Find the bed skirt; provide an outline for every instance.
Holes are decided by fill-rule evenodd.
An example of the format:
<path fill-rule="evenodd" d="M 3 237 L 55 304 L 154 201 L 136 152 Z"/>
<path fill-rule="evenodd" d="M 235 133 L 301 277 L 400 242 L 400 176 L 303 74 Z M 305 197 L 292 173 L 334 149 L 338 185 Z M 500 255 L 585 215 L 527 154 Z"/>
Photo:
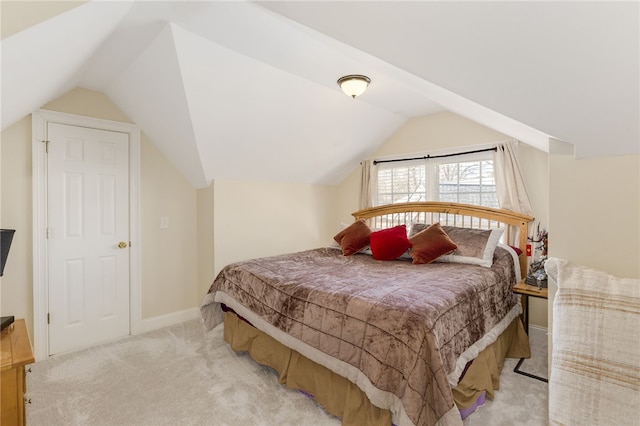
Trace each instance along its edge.
<path fill-rule="evenodd" d="M 242 320 L 232 312 L 225 312 L 224 317 L 224 339 L 234 351 L 246 351 L 257 362 L 275 369 L 279 374 L 279 383 L 293 389 L 298 389 L 309 394 L 330 413 L 341 418 L 343 426 L 359 426 L 364 424 L 375 426 L 388 426 L 392 424 L 392 416 L 391 411 L 374 406 L 369 400 L 364 392 L 349 380 L 310 360 Z M 499 387 L 499 375 L 506 357 L 519 358 L 530 358 L 530 351 L 528 337 L 518 316 L 506 329 L 493 344 L 489 345 L 470 365 L 465 371 L 462 379 L 453 390 L 454 400 L 459 410 L 467 411 L 483 396 L 493 399 L 494 393 Z"/>

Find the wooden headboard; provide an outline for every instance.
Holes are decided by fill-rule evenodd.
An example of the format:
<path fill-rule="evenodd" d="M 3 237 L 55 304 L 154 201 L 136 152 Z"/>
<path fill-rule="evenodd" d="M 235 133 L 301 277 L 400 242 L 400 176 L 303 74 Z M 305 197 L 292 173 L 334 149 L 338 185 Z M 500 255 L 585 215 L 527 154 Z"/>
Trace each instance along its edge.
<path fill-rule="evenodd" d="M 443 202 L 408 202 L 371 207 L 351 213 L 356 220 L 365 219 L 371 229 L 382 229 L 404 224 L 409 227 L 412 223 L 423 223 L 432 224 L 438 222 L 442 225 L 478 229 L 504 228 L 504 242 L 518 247 L 524 252 L 520 257 L 520 265 L 522 277 L 526 276 L 527 266 L 526 250 L 528 231 L 528 224 L 535 219 L 527 215 L 511 211 L 466 204 Z"/>

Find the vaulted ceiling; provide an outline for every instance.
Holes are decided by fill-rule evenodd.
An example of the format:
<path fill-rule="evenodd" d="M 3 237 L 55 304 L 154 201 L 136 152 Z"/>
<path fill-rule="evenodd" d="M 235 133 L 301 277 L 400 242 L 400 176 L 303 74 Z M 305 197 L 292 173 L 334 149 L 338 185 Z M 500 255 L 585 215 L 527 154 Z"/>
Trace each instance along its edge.
<path fill-rule="evenodd" d="M 2 2 L 3 23 L 25 22 L 2 40 L 2 129 L 75 87 L 84 87 L 105 93 L 146 135 L 196 187 L 205 187 L 214 179 L 243 179 L 335 184 L 412 117 L 449 110 L 547 151 L 549 136 L 574 144 L 577 158 L 640 153 L 640 87 L 639 4 L 635 2 L 399 2 L 285 1 L 281 2 L 207 1 L 83 2 L 47 13 L 40 2 L 13 8 Z M 365 74 L 373 80 L 366 93 L 353 101 L 342 93 L 335 82 L 341 75 Z"/>

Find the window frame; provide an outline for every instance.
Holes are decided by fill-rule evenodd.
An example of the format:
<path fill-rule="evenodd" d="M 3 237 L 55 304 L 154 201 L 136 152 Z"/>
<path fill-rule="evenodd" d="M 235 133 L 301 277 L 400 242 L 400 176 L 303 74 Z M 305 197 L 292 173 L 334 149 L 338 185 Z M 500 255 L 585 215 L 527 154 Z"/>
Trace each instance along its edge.
<path fill-rule="evenodd" d="M 495 169 L 495 160 L 493 151 L 486 151 L 484 152 L 463 153 L 459 154 L 454 153 L 441 156 L 434 156 L 424 155 L 424 158 L 417 158 L 405 160 L 395 160 L 392 162 L 381 162 L 376 165 L 375 174 L 375 188 L 372 188 L 373 202 L 373 206 L 384 205 L 380 203 L 379 179 L 381 170 L 397 169 L 407 167 L 424 166 L 424 181 L 422 185 L 425 189 L 424 196 L 419 199 L 415 197 L 410 198 L 409 189 L 404 194 L 404 200 L 398 200 L 395 196 L 397 192 L 392 191 L 386 195 L 397 201 L 390 201 L 393 203 L 412 201 L 441 201 L 440 183 L 439 170 L 441 165 L 454 163 L 458 164 L 472 162 L 480 162 L 482 168 L 482 163 L 486 161 L 491 161 L 492 175 L 493 177 L 491 185 L 495 190 L 486 192 L 481 190 L 483 186 L 486 186 L 482 180 L 487 178 L 481 174 L 479 184 L 480 188 L 479 192 L 461 192 L 459 188 L 455 193 L 459 195 L 455 198 L 459 199 L 460 194 L 477 194 L 482 202 L 484 193 L 495 202 L 491 203 L 479 204 L 471 202 L 464 202 L 468 204 L 480 205 L 490 207 L 499 207 L 499 202 L 497 196 Z M 458 170 L 458 180 L 460 178 Z"/>

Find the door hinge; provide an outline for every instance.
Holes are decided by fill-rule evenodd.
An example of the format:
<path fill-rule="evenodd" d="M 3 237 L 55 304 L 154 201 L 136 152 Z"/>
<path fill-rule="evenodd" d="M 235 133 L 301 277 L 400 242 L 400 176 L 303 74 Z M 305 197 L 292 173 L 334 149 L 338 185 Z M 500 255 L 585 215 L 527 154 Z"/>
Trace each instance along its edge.
<path fill-rule="evenodd" d="M 41 142 L 45 144 L 45 153 L 48 154 L 48 150 L 49 142 L 48 140 L 42 140 Z"/>
<path fill-rule="evenodd" d="M 50 313 L 47 313 L 47 324 L 50 324 Z"/>

